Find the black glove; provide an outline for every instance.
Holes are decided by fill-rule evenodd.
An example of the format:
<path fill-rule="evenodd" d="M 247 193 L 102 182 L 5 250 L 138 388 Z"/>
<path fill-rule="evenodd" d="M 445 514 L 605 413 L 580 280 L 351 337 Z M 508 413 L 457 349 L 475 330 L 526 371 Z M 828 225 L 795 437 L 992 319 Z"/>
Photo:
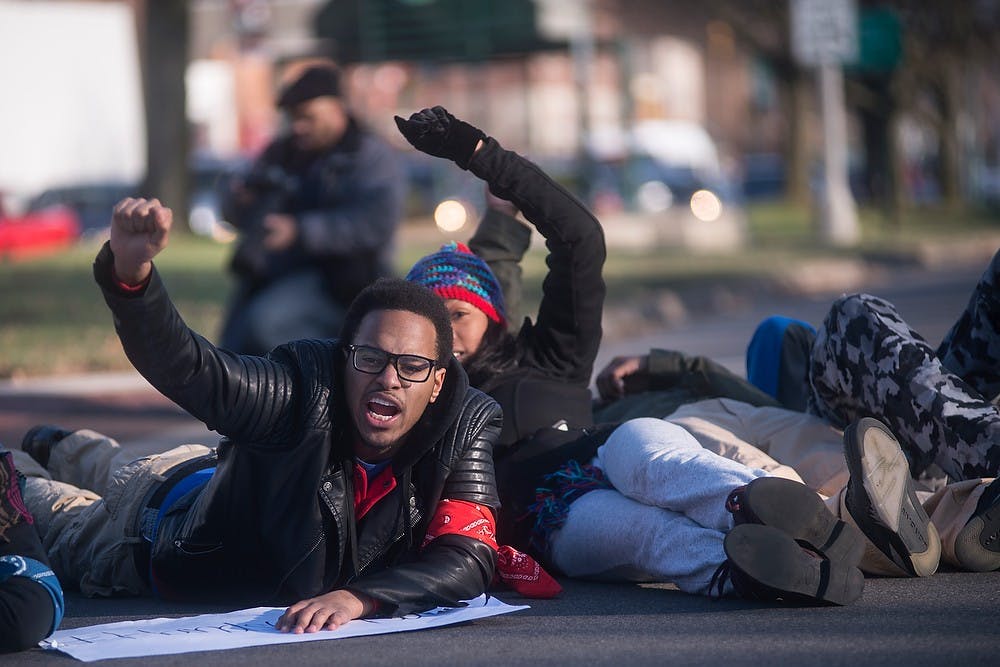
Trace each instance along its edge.
<path fill-rule="evenodd" d="M 456 118 L 439 105 L 413 114 L 407 121 L 395 115 L 397 127 L 410 144 L 421 151 L 434 156 L 450 159 L 456 162 L 461 168 L 466 170 L 479 141 L 486 139 L 485 133 L 473 126 Z"/>

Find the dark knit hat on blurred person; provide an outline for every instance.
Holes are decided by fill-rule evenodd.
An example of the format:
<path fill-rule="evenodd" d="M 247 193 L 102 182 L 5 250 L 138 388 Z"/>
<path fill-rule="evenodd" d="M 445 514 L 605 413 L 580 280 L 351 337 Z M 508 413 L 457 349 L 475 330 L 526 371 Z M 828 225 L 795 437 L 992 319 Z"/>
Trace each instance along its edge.
<path fill-rule="evenodd" d="M 339 97 L 341 93 L 339 72 L 333 67 L 320 65 L 307 68 L 300 76 L 285 87 L 278 98 L 277 107 L 288 109 L 301 103 L 318 97 L 329 96 Z"/>
<path fill-rule="evenodd" d="M 502 290 L 497 280 L 488 265 L 463 243 L 452 242 L 443 246 L 440 250 L 417 261 L 406 276 L 406 280 L 426 286 L 444 299 L 455 299 L 469 303 L 485 313 L 489 319 L 502 325 L 506 322 Z"/>

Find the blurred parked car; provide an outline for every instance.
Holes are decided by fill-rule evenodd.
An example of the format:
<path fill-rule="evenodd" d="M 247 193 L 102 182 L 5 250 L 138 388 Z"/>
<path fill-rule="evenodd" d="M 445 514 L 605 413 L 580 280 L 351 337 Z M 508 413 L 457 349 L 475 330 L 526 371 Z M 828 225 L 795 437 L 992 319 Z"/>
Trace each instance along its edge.
<path fill-rule="evenodd" d="M 637 123 L 627 131 L 608 130 L 593 135 L 588 143 L 588 159 L 581 185 L 592 208 L 605 225 L 610 240 L 615 236 L 616 226 L 637 245 L 650 244 L 677 244 L 689 246 L 731 248 L 743 243 L 746 225 L 742 196 L 738 183 L 723 169 L 716 145 L 705 129 L 696 123 L 668 120 L 650 120 Z"/>
<path fill-rule="evenodd" d="M 19 258 L 51 251 L 69 246 L 80 237 L 81 227 L 79 219 L 72 210 L 64 206 L 53 206 L 20 215 L 7 214 L 0 199 L 0 259 Z"/>
<path fill-rule="evenodd" d="M 706 131 L 697 123 L 669 120 L 641 121 L 626 132 L 613 130 L 593 135 L 588 145 L 589 162 L 585 184 L 591 204 L 597 209 L 618 206 L 627 211 L 642 213 L 664 213 L 676 207 L 690 209 L 696 217 L 713 217 L 698 203 L 709 200 L 716 201 L 715 206 L 739 206 L 741 198 L 737 185 L 723 171 L 716 145 Z"/>
<path fill-rule="evenodd" d="M 108 182 L 51 188 L 31 199 L 27 207 L 28 214 L 36 214 L 56 206 L 62 206 L 73 212 L 79 220 L 81 238 L 99 237 L 107 234 L 113 208 L 122 198 L 138 196 L 141 189 L 138 183 Z M 237 161 L 198 156 L 192 159 L 189 175 L 190 179 L 190 208 L 187 222 L 192 232 L 222 241 L 230 241 L 233 236 L 233 229 L 223 218 L 221 208 L 222 188 L 227 186 L 229 176 L 237 170 L 242 163 Z"/>
<path fill-rule="evenodd" d="M 786 187 L 786 173 L 784 157 L 780 153 L 766 152 L 750 153 L 744 155 L 741 163 L 742 177 L 742 189 L 744 197 L 748 200 L 756 200 L 777 199 L 784 196 Z"/>
<path fill-rule="evenodd" d="M 27 209 L 29 214 L 36 214 L 55 206 L 65 207 L 73 211 L 79 220 L 81 238 L 91 238 L 105 235 L 109 227 L 112 209 L 117 202 L 126 197 L 135 196 L 139 186 L 133 183 L 111 182 L 60 187 L 46 190 L 31 200 Z"/>

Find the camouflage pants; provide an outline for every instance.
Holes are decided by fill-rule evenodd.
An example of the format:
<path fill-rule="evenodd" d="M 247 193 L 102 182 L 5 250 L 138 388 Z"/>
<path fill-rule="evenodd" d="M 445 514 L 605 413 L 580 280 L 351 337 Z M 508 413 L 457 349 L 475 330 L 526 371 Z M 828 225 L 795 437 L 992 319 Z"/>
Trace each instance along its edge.
<path fill-rule="evenodd" d="M 999 251 L 976 287 L 964 313 L 936 350 L 904 322 L 892 304 L 866 293 L 842 297 L 834 303 L 813 343 L 809 371 L 809 410 L 842 428 L 862 416 L 873 416 L 885 422 L 894 431 L 910 461 L 912 471 L 916 476 L 934 462 L 953 480 L 997 476 L 1000 465 L 1000 411 L 994 401 L 1000 390 L 1000 255 Z"/>

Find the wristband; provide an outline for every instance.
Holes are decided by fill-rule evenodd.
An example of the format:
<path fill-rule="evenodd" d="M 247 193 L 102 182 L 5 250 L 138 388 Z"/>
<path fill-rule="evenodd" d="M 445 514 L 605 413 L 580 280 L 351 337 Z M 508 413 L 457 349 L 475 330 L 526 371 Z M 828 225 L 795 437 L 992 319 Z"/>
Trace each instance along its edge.
<path fill-rule="evenodd" d="M 122 281 L 118 276 L 113 267 L 111 268 L 111 275 L 116 287 L 123 292 L 129 294 L 135 294 L 143 290 L 148 286 L 151 276 L 148 276 L 138 284 L 134 285 Z"/>

